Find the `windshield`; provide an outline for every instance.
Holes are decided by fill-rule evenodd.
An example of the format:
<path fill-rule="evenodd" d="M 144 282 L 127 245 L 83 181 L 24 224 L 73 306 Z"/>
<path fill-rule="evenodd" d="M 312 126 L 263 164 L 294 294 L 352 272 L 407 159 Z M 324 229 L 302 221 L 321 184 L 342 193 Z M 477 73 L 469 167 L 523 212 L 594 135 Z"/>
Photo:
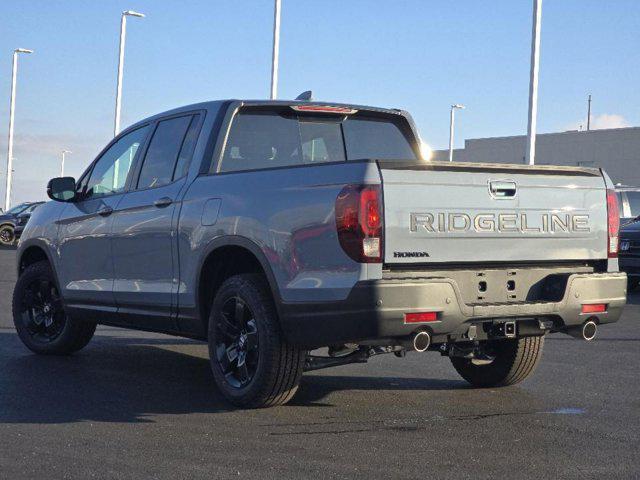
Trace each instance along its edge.
<path fill-rule="evenodd" d="M 27 204 L 23 203 L 16 206 L 15 206 L 7 211 L 6 214 L 11 215 L 16 215 L 20 213 L 21 213 L 28 208 L 29 204 Z"/>

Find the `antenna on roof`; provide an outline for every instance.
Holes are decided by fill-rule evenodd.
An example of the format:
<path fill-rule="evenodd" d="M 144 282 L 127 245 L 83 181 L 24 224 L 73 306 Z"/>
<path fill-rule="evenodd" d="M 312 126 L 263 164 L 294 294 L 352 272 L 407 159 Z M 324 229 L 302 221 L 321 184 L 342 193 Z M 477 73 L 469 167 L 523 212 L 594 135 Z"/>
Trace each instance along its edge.
<path fill-rule="evenodd" d="M 313 99 L 313 92 L 310 90 L 306 91 L 304 91 L 304 92 L 297 96 L 295 100 L 308 101 L 314 100 Z"/>

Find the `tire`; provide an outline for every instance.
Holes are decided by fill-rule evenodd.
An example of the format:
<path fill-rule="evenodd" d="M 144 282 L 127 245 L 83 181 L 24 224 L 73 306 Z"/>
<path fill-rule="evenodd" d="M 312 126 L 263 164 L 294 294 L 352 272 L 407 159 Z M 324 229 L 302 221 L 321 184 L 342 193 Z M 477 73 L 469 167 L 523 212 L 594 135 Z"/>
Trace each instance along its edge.
<path fill-rule="evenodd" d="M 210 361 L 215 381 L 220 391 L 229 402 L 241 408 L 261 408 L 282 405 L 288 402 L 297 391 L 302 374 L 306 352 L 287 343 L 282 334 L 273 300 L 268 287 L 263 277 L 255 274 L 243 274 L 230 277 L 224 282 L 215 294 L 209 319 L 208 334 Z"/>
<path fill-rule="evenodd" d="M 96 324 L 91 322 L 76 320 L 65 315 L 63 302 L 58 292 L 54 276 L 50 266 L 45 260 L 28 266 L 19 277 L 14 290 L 12 308 L 14 324 L 18 334 L 24 345 L 32 351 L 39 354 L 66 355 L 78 351 L 87 345 L 94 335 Z"/>
<path fill-rule="evenodd" d="M 14 227 L 10 225 L 4 225 L 0 227 L 0 245 L 7 246 L 12 246 L 15 240 Z"/>
<path fill-rule="evenodd" d="M 544 336 L 541 336 L 509 340 L 499 340 L 490 344 L 491 354 L 496 354 L 494 359 L 490 364 L 478 365 L 474 364 L 472 360 L 458 357 L 452 357 L 451 362 L 459 374 L 468 382 L 475 387 L 499 387 L 517 384 L 531 375 L 535 370 L 542 355 L 544 340 Z"/>

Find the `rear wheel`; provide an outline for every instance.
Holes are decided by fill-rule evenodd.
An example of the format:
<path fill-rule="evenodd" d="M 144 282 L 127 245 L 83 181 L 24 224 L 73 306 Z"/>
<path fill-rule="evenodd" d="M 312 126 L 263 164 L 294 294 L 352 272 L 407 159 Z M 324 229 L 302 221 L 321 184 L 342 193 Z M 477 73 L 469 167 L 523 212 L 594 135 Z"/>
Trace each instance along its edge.
<path fill-rule="evenodd" d="M 13 244 L 15 239 L 14 228 L 10 225 L 4 225 L 0 227 L 0 245 L 9 246 Z"/>
<path fill-rule="evenodd" d="M 515 339 L 492 341 L 486 342 L 484 346 L 487 355 L 494 359 L 488 363 L 484 361 L 474 363 L 474 359 L 469 359 L 452 356 L 451 361 L 454 367 L 463 378 L 475 387 L 495 387 L 513 385 L 522 381 L 534 372 L 541 357 L 544 343 L 544 336 Z"/>
<path fill-rule="evenodd" d="M 222 394 L 233 404 L 247 408 L 257 408 L 281 405 L 290 400 L 297 390 L 301 378 L 306 352 L 287 343 L 281 332 L 276 311 L 268 288 L 262 276 L 251 274 L 243 274 L 231 277 L 224 282 L 215 295 L 209 320 L 209 353 L 214 378 Z"/>
<path fill-rule="evenodd" d="M 38 354 L 69 354 L 79 350 L 86 346 L 93 336 L 96 328 L 96 323 L 75 320 L 68 317 L 65 313 L 63 303 L 58 291 L 51 268 L 45 260 L 28 266 L 19 277 L 14 290 L 12 307 L 14 324 L 20 338 L 26 347 Z"/>

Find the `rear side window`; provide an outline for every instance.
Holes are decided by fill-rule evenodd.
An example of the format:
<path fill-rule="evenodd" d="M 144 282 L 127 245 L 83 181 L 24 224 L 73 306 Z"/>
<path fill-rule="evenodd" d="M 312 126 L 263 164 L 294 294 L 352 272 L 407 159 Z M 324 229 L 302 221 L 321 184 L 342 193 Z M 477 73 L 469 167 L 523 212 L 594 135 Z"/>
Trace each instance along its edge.
<path fill-rule="evenodd" d="M 182 164 L 180 168 L 184 171 L 185 158 L 180 156 L 193 116 L 184 116 L 161 121 L 158 125 L 149 144 L 140 173 L 137 186 L 138 190 L 162 186 L 171 183 L 174 179 L 174 172 L 178 163 Z"/>
<path fill-rule="evenodd" d="M 198 137 L 199 131 L 198 125 L 199 123 L 199 115 L 193 116 L 182 146 L 176 165 L 173 176 L 174 180 L 184 177 L 188 173 L 188 169 L 194 152 Z"/>
<path fill-rule="evenodd" d="M 277 112 L 258 109 L 245 109 L 235 116 L 227 140 L 219 171 L 223 172 L 253 170 L 268 168 L 363 159 L 396 159 L 413 160 L 417 158 L 410 139 L 405 136 L 396 122 L 403 120 L 398 116 L 388 116 L 381 118 L 333 116 L 298 116 L 292 111 Z"/>

